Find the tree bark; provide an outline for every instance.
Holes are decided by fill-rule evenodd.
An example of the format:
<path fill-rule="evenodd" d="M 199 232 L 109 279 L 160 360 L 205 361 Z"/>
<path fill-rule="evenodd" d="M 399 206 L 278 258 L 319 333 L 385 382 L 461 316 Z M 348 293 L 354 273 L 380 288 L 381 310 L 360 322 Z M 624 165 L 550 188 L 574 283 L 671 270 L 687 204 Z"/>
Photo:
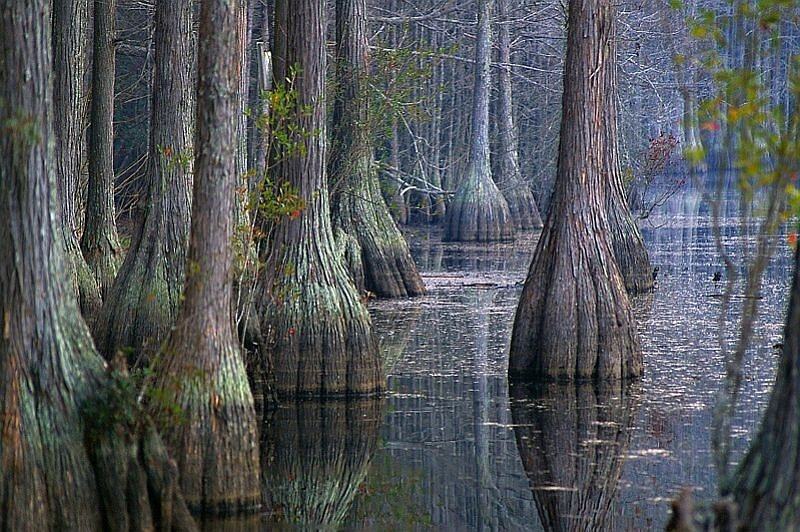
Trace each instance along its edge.
<path fill-rule="evenodd" d="M 642 373 L 642 358 L 634 319 L 622 276 L 614 258 L 611 230 L 607 214 L 610 173 L 609 136 L 603 124 L 612 95 L 609 86 L 612 70 L 614 12 L 610 0 L 589 1 L 571 0 L 569 6 L 568 37 L 557 175 L 548 218 L 537 246 L 516 314 L 511 343 L 509 375 L 520 378 L 571 380 L 576 379 L 613 380 L 637 377 Z"/>
<path fill-rule="evenodd" d="M 94 0 L 94 23 L 91 114 L 91 121 L 89 145 L 89 178 L 84 231 L 81 242 L 82 251 L 100 289 L 101 295 L 105 301 L 120 265 L 124 254 L 117 234 L 114 197 L 113 136 L 115 54 L 114 34 L 115 0 Z"/>
<path fill-rule="evenodd" d="M 513 220 L 506 201 L 492 179 L 491 173 L 489 139 L 489 108 L 491 41 L 491 17 L 493 0 L 478 0 L 478 21 L 476 43 L 475 82 L 473 95 L 472 126 L 469 161 L 465 176 L 459 184 L 452 202 L 447 211 L 443 239 L 447 241 L 508 241 L 513 239 Z"/>
<path fill-rule="evenodd" d="M 194 98 L 194 40 L 192 36 L 192 5 L 182 0 L 164 0 L 155 4 L 154 63 L 149 151 L 147 173 L 149 184 L 142 208 L 144 216 L 133 237 L 132 244 L 93 330 L 98 349 L 106 358 L 111 358 L 120 349 L 130 349 L 129 362 L 145 363 L 157 352 L 175 321 L 180 305 L 183 288 L 190 216 L 193 146 Z"/>
<path fill-rule="evenodd" d="M 785 330 L 785 336 L 775 384 L 758 432 L 748 451 L 728 485 L 723 485 L 722 495 L 731 495 L 738 505 L 738 521 L 746 526 L 767 530 L 787 530 L 800 528 L 800 515 L 796 501 L 800 495 L 800 404 L 800 246 L 795 252 L 795 267 Z"/>
<path fill-rule="evenodd" d="M 499 94 L 497 102 L 498 126 L 499 174 L 495 179 L 507 202 L 516 229 L 525 230 L 542 228 L 543 223 L 531 190 L 524 180 L 520 171 L 518 149 L 518 134 L 513 115 L 511 56 L 511 41 L 507 8 L 508 0 L 497 0 L 497 11 L 500 21 L 498 32 L 498 46 L 500 67 L 498 71 L 498 82 Z"/>
<path fill-rule="evenodd" d="M 276 387 L 279 395 L 328 395 L 373 393 L 383 389 L 383 377 L 369 315 L 348 275 L 342 258 L 337 256 L 330 219 L 326 170 L 325 83 L 325 5 L 315 0 L 281 0 L 276 3 L 275 80 L 286 80 L 291 65 L 299 65 L 300 69 L 293 83 L 297 103 L 289 118 L 299 129 L 292 139 L 301 147 L 293 150 L 279 145 L 271 155 L 277 183 L 289 183 L 305 202 L 305 208 L 294 217 L 284 217 L 275 224 L 264 272 L 263 329 L 268 338 L 275 367 Z"/>
<path fill-rule="evenodd" d="M 192 530 L 195 526 L 175 485 L 175 468 L 146 418 L 141 417 L 134 398 L 122 395 L 118 383 L 119 371 L 109 373 L 94 347 L 87 327 L 80 315 L 68 275 L 64 242 L 58 230 L 62 222 L 57 204 L 52 122 L 50 2 L 43 0 L 3 0 L 0 4 L 0 128 L 0 215 L 7 227 L 0 234 L 0 313 L 3 333 L 0 337 L 0 415 L 4 421 L 0 448 L 0 515 L 7 530 L 95 530 L 160 529 Z"/>
<path fill-rule="evenodd" d="M 352 244 L 346 255 L 350 273 L 359 289 L 370 291 L 380 297 L 403 297 L 424 295 L 425 287 L 412 258 L 406 240 L 391 216 L 381 193 L 373 159 L 373 149 L 370 138 L 369 96 L 367 90 L 369 70 L 369 46 L 367 34 L 367 0 L 338 0 L 336 4 L 336 47 L 337 91 L 334 108 L 332 156 L 329 161 L 332 196 L 332 214 L 334 226 L 343 233 L 341 245 Z"/>
<path fill-rule="evenodd" d="M 85 133 L 87 102 L 84 86 L 87 64 L 87 51 L 89 11 L 89 0 L 65 0 L 54 4 L 53 24 L 54 76 L 54 122 L 57 186 L 62 223 L 61 232 L 65 242 L 71 281 L 83 315 L 89 319 L 93 319 L 102 305 L 100 289 L 81 251 L 78 233 L 79 188 L 81 169 L 86 157 Z"/>
<path fill-rule="evenodd" d="M 237 178 L 237 143 L 241 66 L 240 62 L 243 32 L 240 27 L 242 21 L 239 0 L 207 0 L 200 6 L 196 151 L 192 217 L 184 300 L 173 331 L 155 364 L 154 387 L 166 401 L 151 401 L 150 407 L 154 417 L 165 430 L 167 445 L 178 462 L 182 490 L 190 507 L 203 513 L 226 513 L 257 508 L 260 502 L 258 443 L 255 411 L 241 352 L 233 330 L 232 291 L 234 207 Z M 182 422 L 175 424 L 169 413 L 173 405 L 179 407 Z"/>
<path fill-rule="evenodd" d="M 652 290 L 654 281 L 648 253 L 645 247 L 641 233 L 632 216 L 627 201 L 623 183 L 619 152 L 618 129 L 618 107 L 616 33 L 616 25 L 612 23 L 606 45 L 609 49 L 607 69 L 607 74 L 604 78 L 605 90 L 607 94 L 606 105 L 603 110 L 604 116 L 602 121 L 607 138 L 603 155 L 607 159 L 603 162 L 602 171 L 606 173 L 605 180 L 607 189 L 606 198 L 606 210 L 610 226 L 612 244 L 616 261 L 624 280 L 625 288 L 631 296 Z"/>

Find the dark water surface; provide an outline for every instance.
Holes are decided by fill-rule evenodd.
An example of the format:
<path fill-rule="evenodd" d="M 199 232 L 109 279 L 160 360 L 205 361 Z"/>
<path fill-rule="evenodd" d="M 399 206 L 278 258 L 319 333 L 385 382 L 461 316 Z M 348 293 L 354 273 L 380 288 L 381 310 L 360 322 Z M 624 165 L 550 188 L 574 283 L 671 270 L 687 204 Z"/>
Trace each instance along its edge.
<path fill-rule="evenodd" d="M 304 403 L 282 406 L 265 429 L 265 482 L 273 511 L 269 522 L 287 527 L 365 530 L 635 530 L 662 529 L 668 518 L 669 499 L 683 486 L 695 486 L 699 498 L 714 495 L 715 478 L 710 451 L 711 409 L 723 369 L 717 338 L 721 283 L 715 287 L 711 277 L 724 268 L 712 241 L 710 211 L 695 188 L 689 187 L 641 226 L 654 264 L 660 268 L 657 290 L 634 300 L 645 358 L 645 375 L 641 381 L 624 386 L 508 385 L 505 364 L 515 308 L 538 234 L 523 235 L 513 244 L 478 246 L 442 244 L 435 233 L 415 233 L 411 238 L 413 253 L 425 277 L 430 295 L 414 300 L 373 302 L 370 307 L 388 369 L 388 395 L 381 399 L 342 403 Z M 792 254 L 782 235 L 776 256 L 765 273 L 760 317 L 747 364 L 741 405 L 734 427 L 737 458 L 756 428 L 772 383 L 790 279 Z M 748 237 L 743 235 L 735 192 L 727 193 L 722 224 L 726 246 L 737 260 L 746 252 Z M 738 329 L 735 308 L 724 325 L 725 336 L 732 342 Z"/>

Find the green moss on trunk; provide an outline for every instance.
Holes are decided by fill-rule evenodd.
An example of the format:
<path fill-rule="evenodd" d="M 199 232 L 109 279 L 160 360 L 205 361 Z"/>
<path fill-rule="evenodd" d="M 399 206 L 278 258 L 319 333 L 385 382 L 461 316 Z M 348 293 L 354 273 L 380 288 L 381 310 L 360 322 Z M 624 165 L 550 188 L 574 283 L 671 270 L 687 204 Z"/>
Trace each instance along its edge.
<path fill-rule="evenodd" d="M 316 0 L 279 0 L 276 6 L 276 79 L 286 79 L 291 65 L 298 64 L 302 67 L 294 83 L 299 105 L 290 119 L 297 124 L 300 132 L 294 140 L 302 147 L 298 150 L 277 149 L 272 155 L 277 180 L 292 185 L 306 205 L 297 217 L 284 217 L 275 224 L 262 280 L 262 326 L 275 367 L 276 387 L 279 395 L 329 395 L 373 393 L 383 389 L 383 377 L 378 356 L 378 348 L 368 313 L 337 251 L 331 226 L 326 172 L 325 89 L 325 8 Z"/>
<path fill-rule="evenodd" d="M 153 92 L 151 111 L 151 124 L 147 175 L 149 180 L 146 199 L 143 203 L 143 219 L 132 239 L 132 244 L 111 289 L 93 330 L 98 349 L 107 358 L 111 358 L 121 348 L 129 354 L 129 362 L 145 364 L 160 348 L 178 313 L 184 283 L 190 212 L 191 157 L 193 150 L 194 99 L 193 72 L 195 64 L 192 31 L 192 7 L 182 0 L 165 0 L 157 3 L 155 16 Z"/>
<path fill-rule="evenodd" d="M 21 0 L 5 4 L 0 19 L 0 46 L 4 59 L 0 67 L 0 124 L 19 124 L 21 116 L 27 126 L 7 128 L 0 141 L 0 217 L 8 226 L 0 235 L 0 418 L 4 419 L 0 447 L 0 510 L 3 528 L 18 530 L 110 530 L 143 519 L 164 530 L 191 530 L 195 527 L 174 484 L 164 481 L 174 469 L 156 433 L 146 431 L 148 420 L 141 416 L 134 395 L 120 393 L 119 383 L 95 350 L 87 326 L 80 315 L 69 278 L 56 194 L 52 134 L 50 2 L 43 0 Z M 110 406 L 111 397 L 120 399 Z"/>

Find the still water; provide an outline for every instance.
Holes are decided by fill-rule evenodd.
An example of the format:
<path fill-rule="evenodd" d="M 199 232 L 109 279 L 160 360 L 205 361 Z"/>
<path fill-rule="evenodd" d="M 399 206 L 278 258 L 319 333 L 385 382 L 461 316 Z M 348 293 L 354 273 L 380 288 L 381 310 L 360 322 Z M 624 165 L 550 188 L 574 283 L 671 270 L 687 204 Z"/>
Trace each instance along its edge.
<path fill-rule="evenodd" d="M 694 486 L 697 498 L 713 497 L 716 482 L 710 451 L 711 410 L 723 370 L 718 337 L 723 283 L 713 283 L 714 272 L 725 270 L 713 243 L 710 210 L 697 186 L 688 186 L 641 225 L 652 261 L 659 269 L 656 291 L 633 300 L 645 357 L 645 376 L 638 382 L 622 386 L 561 385 L 509 386 L 506 376 L 506 358 L 515 307 L 538 235 L 524 235 L 512 244 L 477 246 L 442 244 L 436 232 L 411 234 L 412 251 L 429 287 L 428 296 L 410 301 L 375 301 L 370 308 L 387 368 L 389 393 L 383 398 L 345 403 L 304 402 L 280 407 L 264 430 L 264 464 L 270 527 L 361 530 L 661 530 L 668 519 L 670 498 L 683 486 Z M 783 227 L 775 257 L 764 275 L 760 317 L 748 357 L 741 405 L 733 428 L 737 458 L 756 428 L 769 393 L 778 352 L 772 345 L 780 342 L 792 262 Z M 740 262 L 751 240 L 741 219 L 735 187 L 729 182 L 722 207 L 722 230 L 727 251 Z M 722 327 L 723 335 L 732 343 L 737 331 L 737 308 L 732 309 Z"/>

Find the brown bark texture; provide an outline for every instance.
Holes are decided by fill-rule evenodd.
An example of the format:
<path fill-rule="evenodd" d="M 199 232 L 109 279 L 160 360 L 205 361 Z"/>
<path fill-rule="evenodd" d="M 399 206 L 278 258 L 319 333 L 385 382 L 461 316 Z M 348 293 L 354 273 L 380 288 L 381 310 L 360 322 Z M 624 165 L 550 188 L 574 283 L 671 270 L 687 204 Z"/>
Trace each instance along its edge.
<path fill-rule="evenodd" d="M 276 182 L 290 184 L 306 204 L 297 217 L 284 217 L 275 224 L 263 277 L 262 328 L 267 338 L 275 369 L 276 388 L 279 395 L 337 395 L 373 393 L 382 390 L 384 386 L 377 345 L 368 313 L 336 250 L 331 227 L 326 169 L 325 84 L 325 6 L 314 0 L 281 0 L 276 3 L 275 80 L 286 80 L 291 65 L 300 67 L 293 85 L 299 103 L 289 119 L 301 129 L 295 139 L 302 148 L 287 150 L 280 145 L 271 155 Z"/>
<path fill-rule="evenodd" d="M 143 219 L 132 238 L 132 244 L 110 291 L 102 311 L 93 327 L 93 334 L 99 351 L 109 360 L 120 348 L 129 353 L 129 362 L 144 365 L 158 351 L 175 321 L 180 305 L 183 288 L 190 216 L 193 146 L 194 98 L 194 44 L 192 36 L 192 5 L 182 0 L 165 0 L 157 3 L 154 20 L 154 64 L 147 174 L 149 183 L 142 207 Z"/>
<path fill-rule="evenodd" d="M 478 8 L 478 19 L 476 43 L 475 84 L 473 94 L 472 121 L 469 160 L 465 174 L 446 213 L 443 240 L 448 241 L 473 241 L 484 242 L 513 240 L 514 233 L 513 220 L 507 203 L 491 176 L 489 136 L 489 109 L 491 42 L 491 20 L 493 0 L 479 0 L 477 4 Z"/>
<path fill-rule="evenodd" d="M 62 223 L 61 232 L 65 241 L 70 277 L 83 315 L 90 319 L 96 315 L 102 304 L 99 287 L 81 251 L 78 230 L 80 176 L 86 158 L 85 128 L 87 121 L 88 99 L 84 87 L 87 67 L 89 7 L 89 0 L 65 0 L 54 4 L 53 9 L 54 121 L 56 173 Z"/>
<path fill-rule="evenodd" d="M 616 28 L 612 23 L 607 46 L 609 47 L 606 83 L 607 98 L 603 123 L 606 139 L 602 171 L 606 172 L 605 181 L 607 187 L 606 206 L 610 227 L 612 244 L 617 264 L 623 277 L 626 289 L 631 296 L 652 290 L 654 281 L 648 253 L 645 247 L 641 233 L 631 214 L 624 188 L 619 154 L 617 93 Z"/>
<path fill-rule="evenodd" d="M 352 239 L 353 247 L 345 252 L 351 275 L 359 289 L 369 291 L 380 297 L 402 297 L 424 295 L 425 287 L 413 260 L 407 243 L 392 217 L 381 193 L 373 157 L 369 110 L 368 78 L 369 74 L 369 45 L 367 31 L 367 0 L 337 0 L 336 5 L 336 53 L 337 89 L 334 108 L 332 155 L 329 162 L 332 196 L 332 214 L 334 225 Z"/>
<path fill-rule="evenodd" d="M 115 58 L 114 27 L 116 0 L 94 0 L 94 23 L 91 116 L 89 135 L 89 177 L 84 230 L 81 242 L 81 248 L 88 264 L 99 286 L 101 295 L 105 299 L 113 283 L 124 254 L 117 232 L 114 198 L 113 135 Z"/>
<path fill-rule="evenodd" d="M 0 130 L 0 216 L 7 225 L 0 235 L 0 406 L 3 423 L 0 441 L 0 524 L 7 530 L 143 530 L 154 529 L 194 530 L 195 525 L 176 486 L 176 467 L 166 454 L 161 441 L 132 398 L 123 399 L 117 384 L 121 371 L 109 372 L 93 346 L 87 326 L 80 314 L 69 277 L 56 192 L 56 178 L 52 122 L 50 2 L 42 0 L 3 0 L 0 4 Z"/>
<path fill-rule="evenodd" d="M 642 369 L 642 357 L 634 319 L 622 276 L 614 258 L 611 231 L 606 210 L 609 173 L 608 136 L 603 125 L 612 94 L 609 85 L 614 79 L 612 70 L 614 11 L 610 0 L 589 1 L 571 0 L 569 6 L 569 23 L 557 175 L 549 215 L 536 249 L 516 314 L 511 343 L 509 373 L 512 377 L 552 380 L 616 380 L 640 376 Z"/>
<path fill-rule="evenodd" d="M 237 142 L 242 38 L 239 0 L 207 0 L 201 5 L 199 29 L 196 150 L 192 216 L 184 298 L 174 329 L 155 363 L 153 388 L 158 392 L 149 405 L 155 419 L 164 428 L 167 445 L 178 462 L 182 492 L 191 508 L 202 513 L 227 513 L 252 510 L 260 505 L 260 474 L 256 414 L 241 351 L 233 329 L 232 296 L 234 193 L 237 180 Z M 176 425 L 171 414 L 176 407 L 179 421 Z"/>
<path fill-rule="evenodd" d="M 795 252 L 795 267 L 785 328 L 783 348 L 772 393 L 757 434 L 748 451 L 728 485 L 723 487 L 723 495 L 731 495 L 738 506 L 738 520 L 744 529 L 787 530 L 800 528 L 800 463 L 800 367 L 800 246 Z"/>

